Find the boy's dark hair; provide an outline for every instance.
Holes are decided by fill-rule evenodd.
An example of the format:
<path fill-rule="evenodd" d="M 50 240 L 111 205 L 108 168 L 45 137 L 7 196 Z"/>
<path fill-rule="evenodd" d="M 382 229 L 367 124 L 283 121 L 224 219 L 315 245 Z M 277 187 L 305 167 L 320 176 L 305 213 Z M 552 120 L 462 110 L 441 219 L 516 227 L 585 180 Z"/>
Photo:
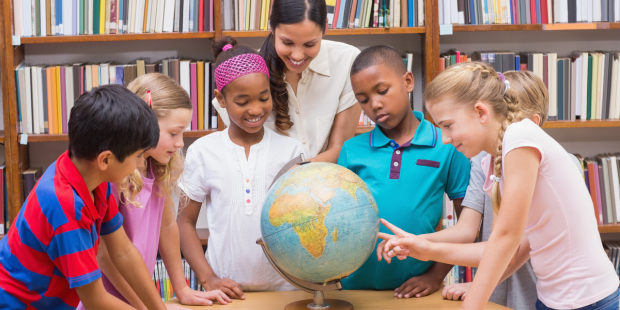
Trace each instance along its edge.
<path fill-rule="evenodd" d="M 113 84 L 95 88 L 79 97 L 71 110 L 68 126 L 69 136 L 69 150 L 71 155 L 80 159 L 95 160 L 99 154 L 107 150 L 111 151 L 121 163 L 130 155 L 142 149 L 148 149 L 156 147 L 159 139 L 159 128 L 157 119 L 153 111 L 145 102 L 132 92 L 123 86 Z"/>
<path fill-rule="evenodd" d="M 361 71 L 367 68 L 381 64 L 385 65 L 399 74 L 405 74 L 407 71 L 402 57 L 391 47 L 383 45 L 376 45 L 363 50 L 355 59 L 352 65 L 350 76 L 352 76 Z"/>

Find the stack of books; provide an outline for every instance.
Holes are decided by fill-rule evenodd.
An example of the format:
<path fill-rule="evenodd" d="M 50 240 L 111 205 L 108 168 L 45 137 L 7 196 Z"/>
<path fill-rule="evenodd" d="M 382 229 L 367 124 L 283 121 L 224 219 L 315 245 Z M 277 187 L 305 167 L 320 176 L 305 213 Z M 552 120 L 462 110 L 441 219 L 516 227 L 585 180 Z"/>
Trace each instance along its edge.
<path fill-rule="evenodd" d="M 141 33 L 182 32 L 206 32 L 213 31 L 213 0 L 13 0 L 14 36 L 32 37 L 67 35 L 81 35 Z"/>
<path fill-rule="evenodd" d="M 176 297 L 173 291 L 169 276 L 164 264 L 161 258 L 158 257 L 153 276 L 153 280 L 156 287 L 160 294 L 162 301 L 166 302 L 175 298 Z M 183 268 L 187 284 L 191 289 L 199 291 L 205 291 L 194 272 L 189 265 L 185 259 L 182 259 Z"/>
<path fill-rule="evenodd" d="M 620 185 L 619 181 L 620 173 L 620 152 L 613 154 L 602 154 L 592 158 L 584 158 L 577 154 L 574 155 L 579 159 L 584 171 L 584 180 L 593 201 L 595 217 L 599 225 L 620 223 Z"/>
<path fill-rule="evenodd" d="M 477 60 L 492 64 L 497 72 L 504 72 L 514 70 L 528 70 L 533 72 L 543 80 L 549 92 L 549 120 L 607 120 L 620 118 L 620 72 L 619 68 L 620 60 L 620 52 L 576 52 L 566 57 L 558 57 L 557 53 L 546 53 L 526 52 L 522 53 L 506 52 L 475 52 L 471 58 L 466 57 L 466 61 Z M 451 50 L 439 58 L 439 66 L 441 70 L 464 60 L 463 54 L 458 51 Z"/>
<path fill-rule="evenodd" d="M 19 129 L 22 134 L 66 134 L 70 112 L 75 100 L 82 94 L 89 91 L 94 87 L 110 84 L 120 84 L 126 86 L 137 77 L 152 72 L 159 72 L 169 76 L 179 83 L 187 92 L 190 96 L 193 107 L 191 130 L 200 130 L 212 128 L 217 128 L 217 112 L 210 104 L 213 97 L 214 80 L 212 76 L 211 63 L 207 61 L 199 61 L 171 58 L 152 63 L 147 59 L 139 59 L 128 64 L 120 65 L 111 63 L 91 64 L 78 63 L 70 65 L 27 65 L 22 62 L 15 70 L 18 94 Z"/>
<path fill-rule="evenodd" d="M 616 22 L 620 21 L 620 2 L 616 4 L 616 0 L 596 0 L 592 1 L 582 0 L 439 0 L 439 24 L 468 24 L 473 25 L 496 24 L 538 24 L 571 23 Z"/>

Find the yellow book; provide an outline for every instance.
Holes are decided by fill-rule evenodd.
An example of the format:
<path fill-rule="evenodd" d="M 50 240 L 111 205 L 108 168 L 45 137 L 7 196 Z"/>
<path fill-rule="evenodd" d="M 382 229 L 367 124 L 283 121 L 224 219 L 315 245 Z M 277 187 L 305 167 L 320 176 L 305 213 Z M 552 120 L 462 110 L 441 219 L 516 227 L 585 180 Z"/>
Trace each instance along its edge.
<path fill-rule="evenodd" d="M 57 95 L 56 97 L 57 90 L 56 67 L 50 67 L 51 85 L 52 115 L 53 119 L 49 121 L 50 125 L 49 130 L 50 134 L 57 134 L 57 126 L 56 122 L 57 118 Z"/>
<path fill-rule="evenodd" d="M 58 65 L 56 68 L 55 66 L 56 86 L 56 115 L 55 122 L 57 133 L 62 133 L 62 111 L 61 102 L 62 104 L 61 95 L 61 87 L 60 68 Z"/>
<path fill-rule="evenodd" d="M 263 10 L 261 18 L 261 30 L 267 30 L 268 14 L 269 14 L 270 2 L 269 0 L 263 0 L 262 2 Z"/>
<path fill-rule="evenodd" d="M 100 10 L 99 29 L 99 33 L 101 34 L 105 34 L 105 27 L 106 7 L 106 2 L 108 1 L 103 0 L 101 1 L 100 2 Z"/>
<path fill-rule="evenodd" d="M 205 129 L 204 122 L 204 109 L 205 105 L 204 94 L 204 61 L 197 61 L 197 86 L 198 84 L 197 91 L 198 89 L 197 95 L 198 99 L 197 106 L 197 112 L 198 124 L 197 129 L 200 130 Z"/>
<path fill-rule="evenodd" d="M 246 6 L 245 15 L 246 13 L 245 22 L 245 26 L 244 30 L 247 31 L 251 30 L 250 29 L 250 20 L 251 4 L 252 0 L 245 0 Z"/>

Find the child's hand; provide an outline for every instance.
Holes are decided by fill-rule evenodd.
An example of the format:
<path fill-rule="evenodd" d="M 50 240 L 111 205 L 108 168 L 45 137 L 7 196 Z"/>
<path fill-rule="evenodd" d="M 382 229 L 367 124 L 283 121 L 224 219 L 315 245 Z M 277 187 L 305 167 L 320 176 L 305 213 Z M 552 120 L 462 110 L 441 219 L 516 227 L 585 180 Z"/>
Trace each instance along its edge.
<path fill-rule="evenodd" d="M 437 280 L 431 273 L 426 273 L 422 275 L 417 277 L 413 277 L 404 283 L 398 288 L 395 291 L 394 296 L 398 298 L 423 297 L 427 295 L 431 294 L 438 290 L 442 282 Z"/>
<path fill-rule="evenodd" d="M 205 292 L 197 291 L 190 288 L 186 286 L 181 292 L 175 294 L 180 302 L 181 304 L 188 305 L 211 306 L 216 299 L 220 304 L 225 305 L 232 301 L 229 297 L 220 290 L 213 290 Z"/>
<path fill-rule="evenodd" d="M 214 276 L 206 280 L 206 282 L 203 285 L 207 291 L 220 290 L 225 293 L 229 297 L 235 299 L 245 299 L 245 296 L 239 284 L 232 280 L 227 278 L 223 279 L 218 278 Z"/>
<path fill-rule="evenodd" d="M 400 260 L 404 260 L 408 255 L 422 261 L 428 261 L 429 259 L 428 250 L 431 244 L 429 241 L 412 234 L 407 233 L 383 219 L 380 220 L 382 224 L 396 235 L 391 235 L 383 233 L 379 233 L 378 237 L 385 240 L 378 245 L 377 252 L 378 259 L 380 262 L 382 257 L 389 263 L 391 263 L 391 258 L 396 256 Z"/>
<path fill-rule="evenodd" d="M 465 300 L 467 293 L 470 288 L 472 283 L 457 283 L 459 284 L 455 284 L 447 286 L 443 289 L 442 294 L 443 298 L 449 300 Z"/>

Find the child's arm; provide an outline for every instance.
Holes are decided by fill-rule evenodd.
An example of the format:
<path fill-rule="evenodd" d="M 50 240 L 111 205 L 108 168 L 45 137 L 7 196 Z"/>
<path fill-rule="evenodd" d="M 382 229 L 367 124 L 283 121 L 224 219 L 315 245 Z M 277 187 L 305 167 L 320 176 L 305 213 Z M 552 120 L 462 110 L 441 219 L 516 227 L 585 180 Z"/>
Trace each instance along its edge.
<path fill-rule="evenodd" d="M 121 227 L 113 233 L 101 236 L 104 241 L 111 260 L 118 271 L 148 309 L 166 309 L 160 297 L 153 284 L 152 277 L 149 273 L 145 265 L 142 257 L 125 233 L 124 229 Z M 114 309 L 113 307 L 107 309 Z"/>
<path fill-rule="evenodd" d="M 229 279 L 219 279 L 215 274 L 206 260 L 196 229 L 196 224 L 202 203 L 190 199 L 182 192 L 179 207 L 180 212 L 177 217 L 177 221 L 181 240 L 181 248 L 184 255 L 197 276 L 201 284 L 208 290 L 220 290 L 232 298 L 245 299 L 245 296 L 239 284 Z"/>
<path fill-rule="evenodd" d="M 162 217 L 162 222 L 160 230 L 159 247 L 159 252 L 168 272 L 172 286 L 176 296 L 182 304 L 189 305 L 198 305 L 209 306 L 213 304 L 212 300 L 216 300 L 225 305 L 231 301 L 221 290 L 215 290 L 207 292 L 200 292 L 193 290 L 187 286 L 187 284 L 182 266 L 179 232 L 178 226 L 174 219 L 174 214 L 170 208 L 165 208 Z"/>
<path fill-rule="evenodd" d="M 502 276 L 498 271 L 504 271 L 509 264 L 520 243 L 523 236 L 535 187 L 541 156 L 540 152 L 536 149 L 531 147 L 520 147 L 509 152 L 504 157 L 504 188 L 501 206 L 496 220 L 496 224 L 490 237 L 474 281 L 466 299 L 462 306 L 463 309 L 482 309 L 487 302 L 492 292 Z"/>
<path fill-rule="evenodd" d="M 463 206 L 459 219 L 455 225 L 446 229 L 430 234 L 419 235 L 419 237 L 432 242 L 439 243 L 472 243 L 475 239 L 478 233 L 482 217 L 481 213 L 472 209 Z"/>
<path fill-rule="evenodd" d="M 76 291 L 84 307 L 89 310 L 106 310 L 110 309 L 127 310 L 135 309 L 134 308 L 108 293 L 103 285 L 101 278 L 82 286 L 76 287 Z"/>

